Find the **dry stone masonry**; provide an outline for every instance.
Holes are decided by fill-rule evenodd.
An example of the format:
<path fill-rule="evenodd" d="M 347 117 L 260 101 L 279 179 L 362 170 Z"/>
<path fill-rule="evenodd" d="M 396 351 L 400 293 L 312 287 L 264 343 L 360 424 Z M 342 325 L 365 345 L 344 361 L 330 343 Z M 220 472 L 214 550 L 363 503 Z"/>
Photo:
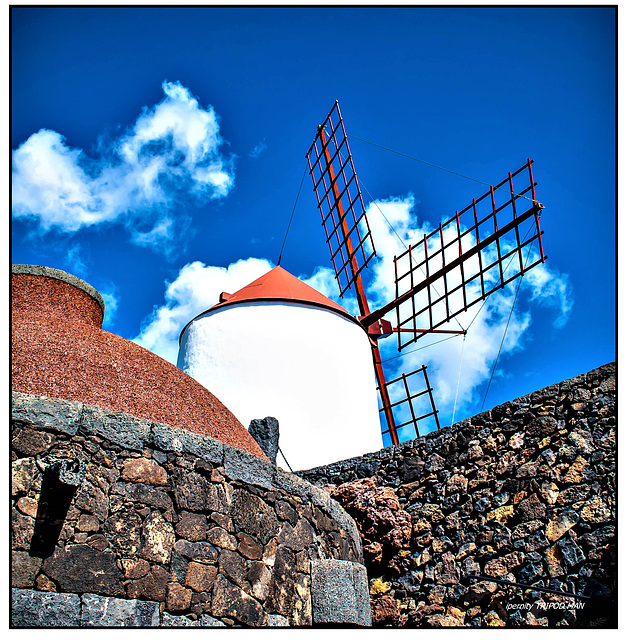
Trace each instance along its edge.
<path fill-rule="evenodd" d="M 410 627 L 423 626 L 512 627 L 615 626 L 617 585 L 616 482 L 616 371 L 614 363 L 525 396 L 442 430 L 395 447 L 298 474 L 311 482 L 325 487 L 358 523 L 368 573 L 374 626 Z M 550 593 L 542 589 L 585 595 L 590 599 L 571 598 Z M 505 585 L 500 580 L 538 587 L 532 590 Z"/>
<path fill-rule="evenodd" d="M 372 621 L 360 539 L 355 523 L 328 493 L 258 457 L 199 434 L 77 402 L 13 392 L 12 439 L 12 625 L 16 627 L 81 626 L 301 626 L 341 624 L 368 626 Z"/>

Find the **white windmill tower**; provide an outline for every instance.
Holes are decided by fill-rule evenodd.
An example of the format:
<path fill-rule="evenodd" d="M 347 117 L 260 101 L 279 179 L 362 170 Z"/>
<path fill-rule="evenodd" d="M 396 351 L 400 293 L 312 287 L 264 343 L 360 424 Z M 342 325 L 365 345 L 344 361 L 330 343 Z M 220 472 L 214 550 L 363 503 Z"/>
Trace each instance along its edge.
<path fill-rule="evenodd" d="M 293 470 L 306 469 L 381 449 L 382 443 L 369 340 L 360 323 L 344 309 L 282 268 L 278 266 L 234 294 L 221 294 L 219 303 L 196 317 L 186 325 L 181 333 L 178 366 L 210 390 L 247 426 L 251 420 L 272 416 L 280 422 L 280 449 Z"/>

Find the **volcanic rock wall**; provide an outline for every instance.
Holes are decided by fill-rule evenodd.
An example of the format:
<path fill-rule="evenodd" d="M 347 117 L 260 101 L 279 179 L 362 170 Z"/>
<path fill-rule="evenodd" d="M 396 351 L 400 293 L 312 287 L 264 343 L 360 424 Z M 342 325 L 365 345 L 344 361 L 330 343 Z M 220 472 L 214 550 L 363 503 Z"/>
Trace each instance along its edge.
<path fill-rule="evenodd" d="M 12 433 L 12 626 L 305 626 L 327 624 L 369 625 L 371 621 L 366 575 L 357 527 L 345 511 L 325 492 L 251 454 L 196 433 L 77 402 L 13 392 Z"/>
<path fill-rule="evenodd" d="M 375 626 L 614 626 L 616 622 L 617 569 L 616 560 L 616 371 L 614 363 L 517 399 L 447 428 L 398 446 L 328 466 L 302 472 L 298 475 L 327 489 L 356 520 L 361 536 L 370 585 L 373 620 Z M 470 577 L 478 576 L 535 586 L 537 591 Z M 586 598 L 572 598 L 538 590 L 542 588 L 590 596 Z"/>

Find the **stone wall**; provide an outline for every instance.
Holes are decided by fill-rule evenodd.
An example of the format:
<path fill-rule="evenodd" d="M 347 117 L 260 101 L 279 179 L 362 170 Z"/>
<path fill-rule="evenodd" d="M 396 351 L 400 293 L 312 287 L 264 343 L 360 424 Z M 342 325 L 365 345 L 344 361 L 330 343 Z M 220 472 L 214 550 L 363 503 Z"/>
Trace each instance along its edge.
<path fill-rule="evenodd" d="M 14 393 L 12 419 L 12 626 L 304 626 L 328 624 L 370 625 L 371 620 L 366 573 L 362 561 L 361 543 L 355 523 L 329 494 L 253 455 L 192 432 L 71 401 Z"/>
<path fill-rule="evenodd" d="M 614 626 L 616 622 L 617 567 L 616 560 L 616 369 L 613 363 L 583 375 L 538 391 L 426 436 L 358 458 L 299 473 L 301 477 L 326 488 L 356 520 L 362 539 L 370 586 L 374 626 Z M 478 576 L 535 586 L 532 590 L 470 577 Z M 562 597 L 539 589 L 581 594 L 591 599 Z"/>

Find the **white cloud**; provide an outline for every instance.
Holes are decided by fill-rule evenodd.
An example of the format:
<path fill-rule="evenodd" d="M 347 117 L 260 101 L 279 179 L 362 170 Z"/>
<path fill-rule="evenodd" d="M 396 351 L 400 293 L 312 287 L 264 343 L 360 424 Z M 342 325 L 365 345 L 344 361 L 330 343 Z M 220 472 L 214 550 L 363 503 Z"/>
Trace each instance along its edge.
<path fill-rule="evenodd" d="M 229 265 L 227 268 L 206 265 L 199 261 L 187 264 L 181 269 L 174 281 L 166 283 L 165 304 L 155 308 L 134 341 L 172 363 L 176 364 L 177 360 L 179 335 L 184 326 L 197 315 L 218 303 L 220 292 L 233 293 L 269 271 L 274 265 L 265 259 L 249 258 Z"/>
<path fill-rule="evenodd" d="M 249 157 L 254 158 L 254 159 L 260 156 L 267 148 L 266 140 L 264 139 L 253 147 L 253 148 L 249 153 Z"/>
<path fill-rule="evenodd" d="M 103 323 L 103 327 L 106 329 L 113 326 L 113 322 L 118 308 L 118 297 L 117 299 L 115 288 L 111 286 L 111 289 L 101 289 L 100 293 L 103 299 L 105 306 L 105 311 Z"/>
<path fill-rule="evenodd" d="M 552 269 L 544 267 L 535 268 L 526 274 L 526 281 L 530 289 L 531 299 L 544 305 L 549 306 L 558 306 L 560 312 L 553 321 L 553 325 L 557 328 L 561 328 L 565 325 L 569 318 L 573 304 L 572 287 L 569 281 L 565 277 L 559 276 Z"/>
<path fill-rule="evenodd" d="M 66 252 L 65 261 L 69 266 L 68 270 L 73 274 L 79 277 L 85 277 L 87 271 L 87 267 L 85 262 L 83 253 L 84 253 L 83 247 L 79 244 L 72 244 Z"/>
<path fill-rule="evenodd" d="M 339 288 L 335 278 L 333 269 L 327 267 L 317 266 L 314 271 L 312 276 L 308 277 L 304 275 L 298 276 L 301 280 L 344 308 L 351 314 L 356 316 L 360 314 L 357 302 L 355 298 L 348 296 L 344 298 L 340 298 L 339 293 Z"/>
<path fill-rule="evenodd" d="M 54 131 L 43 129 L 31 136 L 12 153 L 12 187 L 13 217 L 34 219 L 43 233 L 53 229 L 72 234 L 85 227 L 106 223 L 122 222 L 129 231 L 134 242 L 163 250 L 170 249 L 177 230 L 171 211 L 176 196 L 185 193 L 202 200 L 221 198 L 228 194 L 234 183 L 233 156 L 223 153 L 218 118 L 212 107 L 202 108 L 190 91 L 179 83 L 165 81 L 162 86 L 165 96 L 157 105 L 145 108 L 132 126 L 120 136 L 100 142 L 97 157 L 89 157 L 83 150 L 70 148 L 62 135 Z"/>

